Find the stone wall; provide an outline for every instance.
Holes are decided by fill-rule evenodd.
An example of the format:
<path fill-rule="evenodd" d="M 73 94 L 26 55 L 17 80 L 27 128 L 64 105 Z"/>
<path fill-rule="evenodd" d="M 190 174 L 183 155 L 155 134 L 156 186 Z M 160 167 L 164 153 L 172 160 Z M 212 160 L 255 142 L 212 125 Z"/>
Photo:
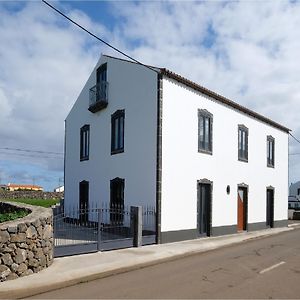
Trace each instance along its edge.
<path fill-rule="evenodd" d="M 7 202 L 1 205 L 14 206 L 16 210 L 21 208 L 31 211 L 30 214 L 23 218 L 8 222 L 0 223 L 0 282 L 32 274 L 50 266 L 53 261 L 53 217 L 51 209 L 22 204 L 10 203 Z"/>
<path fill-rule="evenodd" d="M 32 191 L 8 191 L 0 190 L 0 199 L 15 199 L 22 198 L 41 199 L 59 199 L 64 197 L 64 193 L 62 192 L 52 192 Z"/>

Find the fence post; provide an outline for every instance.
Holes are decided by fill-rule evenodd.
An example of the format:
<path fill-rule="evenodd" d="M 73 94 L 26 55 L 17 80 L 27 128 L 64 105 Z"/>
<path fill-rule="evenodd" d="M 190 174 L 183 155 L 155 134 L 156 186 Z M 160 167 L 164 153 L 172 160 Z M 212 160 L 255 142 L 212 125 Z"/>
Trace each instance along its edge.
<path fill-rule="evenodd" d="M 131 206 L 131 228 L 133 235 L 133 246 L 136 247 L 141 247 L 142 245 L 142 206 Z"/>
<path fill-rule="evenodd" d="M 101 208 L 99 208 L 97 209 L 98 215 L 98 234 L 97 249 L 99 251 L 101 251 Z"/>

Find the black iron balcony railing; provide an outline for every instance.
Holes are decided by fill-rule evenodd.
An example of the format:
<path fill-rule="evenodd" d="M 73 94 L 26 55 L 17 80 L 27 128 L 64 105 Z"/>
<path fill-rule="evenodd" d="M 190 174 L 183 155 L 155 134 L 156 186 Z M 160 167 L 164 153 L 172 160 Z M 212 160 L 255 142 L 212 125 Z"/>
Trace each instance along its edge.
<path fill-rule="evenodd" d="M 89 110 L 94 113 L 102 109 L 107 107 L 108 103 L 108 82 L 104 81 L 98 83 L 93 87 L 90 89 L 89 94 Z"/>

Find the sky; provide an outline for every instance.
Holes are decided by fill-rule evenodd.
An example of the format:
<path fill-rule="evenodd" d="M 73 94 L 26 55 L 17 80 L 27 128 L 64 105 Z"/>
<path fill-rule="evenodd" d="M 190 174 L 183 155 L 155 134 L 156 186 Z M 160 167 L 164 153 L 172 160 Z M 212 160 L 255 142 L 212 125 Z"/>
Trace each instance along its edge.
<path fill-rule="evenodd" d="M 300 1 L 278 0 L 212 1 L 48 1 L 66 14 L 109 43 L 146 64 L 168 68 L 281 124 L 291 129 L 294 136 L 300 139 L 299 105 L 300 101 L 300 29 Z M 0 1 L 0 183 L 20 183 L 39 184 L 49 191 L 63 183 L 64 121 L 101 54 L 120 55 L 71 24 L 40 1 Z M 289 182 L 300 181 L 300 144 L 290 138 Z"/>

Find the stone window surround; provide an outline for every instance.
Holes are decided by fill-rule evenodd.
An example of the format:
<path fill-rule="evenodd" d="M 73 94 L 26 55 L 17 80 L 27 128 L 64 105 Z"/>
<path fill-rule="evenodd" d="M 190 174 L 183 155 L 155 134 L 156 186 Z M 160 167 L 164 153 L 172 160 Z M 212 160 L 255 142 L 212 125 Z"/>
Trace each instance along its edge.
<path fill-rule="evenodd" d="M 213 151 L 213 114 L 208 111 L 205 109 L 198 109 L 198 152 L 201 153 L 208 154 L 212 155 Z M 200 145 L 200 130 L 199 121 L 200 117 L 208 118 L 210 122 L 209 123 L 209 142 L 208 149 L 207 149 Z M 203 138 L 205 139 L 205 135 Z"/>

